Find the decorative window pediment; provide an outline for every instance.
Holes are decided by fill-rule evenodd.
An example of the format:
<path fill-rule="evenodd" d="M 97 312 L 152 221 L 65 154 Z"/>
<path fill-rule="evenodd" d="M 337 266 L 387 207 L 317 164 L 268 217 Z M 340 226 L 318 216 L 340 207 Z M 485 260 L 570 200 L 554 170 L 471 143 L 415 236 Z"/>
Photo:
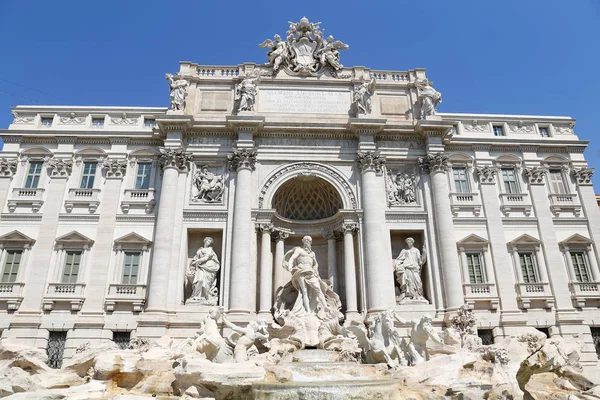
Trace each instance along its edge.
<path fill-rule="evenodd" d="M 541 244 L 540 240 L 532 236 L 527 234 L 524 234 L 509 242 L 508 243 L 509 246 L 514 247 L 537 247 Z"/>
<path fill-rule="evenodd" d="M 21 247 L 32 246 L 35 242 L 35 240 L 20 232 L 16 230 L 8 233 L 0 236 L 0 247 L 5 247 L 9 246 L 14 247 Z"/>
<path fill-rule="evenodd" d="M 94 241 L 82 234 L 76 231 L 71 231 L 73 232 L 68 233 L 57 238 L 55 241 L 57 245 L 68 246 L 89 246 L 93 245 Z"/>
<path fill-rule="evenodd" d="M 134 232 L 125 235 L 119 238 L 114 241 L 114 245 L 117 247 L 136 247 L 146 249 L 152 245 L 152 241 L 149 240 L 138 234 Z"/>
<path fill-rule="evenodd" d="M 475 234 L 471 234 L 456 243 L 459 248 L 478 248 L 480 249 L 485 248 L 489 245 L 489 241 Z"/>
<path fill-rule="evenodd" d="M 558 243 L 562 247 L 568 247 L 579 246 L 586 247 L 592 244 L 592 240 L 589 239 L 579 234 L 574 234 L 568 238 Z"/>

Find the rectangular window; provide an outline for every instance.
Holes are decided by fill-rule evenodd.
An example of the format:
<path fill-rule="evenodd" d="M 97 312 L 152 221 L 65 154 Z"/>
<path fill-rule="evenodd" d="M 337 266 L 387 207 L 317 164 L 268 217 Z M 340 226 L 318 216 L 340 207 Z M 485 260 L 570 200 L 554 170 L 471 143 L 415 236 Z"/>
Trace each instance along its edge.
<path fill-rule="evenodd" d="M 501 171 L 504 184 L 505 193 L 514 194 L 518 193 L 518 188 L 515 170 L 514 168 L 502 168 Z"/>
<path fill-rule="evenodd" d="M 151 128 L 156 126 L 156 120 L 154 119 L 145 118 L 144 121 L 144 126 L 147 127 Z"/>
<path fill-rule="evenodd" d="M 467 262 L 467 266 L 469 277 L 469 282 L 472 284 L 476 284 L 485 283 L 481 255 L 480 253 L 466 253 Z"/>
<path fill-rule="evenodd" d="M 49 127 L 51 126 L 53 121 L 53 117 L 41 117 L 41 125 L 45 127 Z"/>
<path fill-rule="evenodd" d="M 494 127 L 493 125 L 493 130 L 494 136 L 505 136 L 504 130 L 503 126 L 499 125 L 495 125 Z"/>
<path fill-rule="evenodd" d="M 468 193 L 469 191 L 468 182 L 466 172 L 466 168 L 463 167 L 459 168 L 452 168 L 455 187 L 455 191 L 458 193 Z"/>
<path fill-rule="evenodd" d="M 6 260 L 3 269 L 1 280 L 2 283 L 14 283 L 16 280 L 22 256 L 22 250 L 8 250 Z"/>
<path fill-rule="evenodd" d="M 523 277 L 523 283 L 535 283 L 539 282 L 536 263 L 534 253 L 530 252 L 520 252 L 518 254 Z"/>
<path fill-rule="evenodd" d="M 27 175 L 25 184 L 25 188 L 33 189 L 38 187 L 42 169 L 43 163 L 42 161 L 31 161 L 29 164 L 29 169 Z"/>
<path fill-rule="evenodd" d="M 95 162 L 84 162 L 83 172 L 81 181 L 80 188 L 85 189 L 89 189 L 93 188 L 96 171 L 97 163 Z"/>
<path fill-rule="evenodd" d="M 571 252 L 570 254 L 572 262 L 575 275 L 575 280 L 578 282 L 590 282 L 590 277 L 587 266 L 586 257 L 584 252 Z"/>
<path fill-rule="evenodd" d="M 103 117 L 92 117 L 92 127 L 103 127 L 104 125 L 105 118 Z"/>
<path fill-rule="evenodd" d="M 124 350 L 129 348 L 131 340 L 131 332 L 127 331 L 113 331 L 113 342 L 117 344 L 120 349 Z"/>
<path fill-rule="evenodd" d="M 550 187 L 551 193 L 558 194 L 563 194 L 567 193 L 566 186 L 563 177 L 562 171 L 559 169 L 550 169 L 548 173 L 550 183 Z"/>
<path fill-rule="evenodd" d="M 62 278 L 61 283 L 77 283 L 80 266 L 82 251 L 67 251 L 66 253 L 63 274 Z"/>
<path fill-rule="evenodd" d="M 122 284 L 136 284 L 138 279 L 138 275 L 141 255 L 139 252 L 126 252 L 124 259 L 123 273 Z"/>
<path fill-rule="evenodd" d="M 50 331 L 47 346 L 47 353 L 48 359 L 47 363 L 50 368 L 60 369 L 62 365 L 64 352 L 67 336 L 67 331 Z"/>
<path fill-rule="evenodd" d="M 152 167 L 151 163 L 138 163 L 137 166 L 136 180 L 135 189 L 149 189 L 150 184 L 151 168 Z"/>
<path fill-rule="evenodd" d="M 539 127 L 540 136 L 543 137 L 549 137 L 549 128 L 547 127 Z"/>
<path fill-rule="evenodd" d="M 477 333 L 479 337 L 482 341 L 482 345 L 493 345 L 494 343 L 493 330 L 491 329 L 477 329 Z"/>

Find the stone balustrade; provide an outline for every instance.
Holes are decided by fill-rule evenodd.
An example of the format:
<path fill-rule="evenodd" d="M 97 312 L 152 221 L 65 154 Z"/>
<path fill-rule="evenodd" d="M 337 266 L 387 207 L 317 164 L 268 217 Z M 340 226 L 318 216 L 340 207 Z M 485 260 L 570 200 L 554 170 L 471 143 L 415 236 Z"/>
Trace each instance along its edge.
<path fill-rule="evenodd" d="M 15 311 L 18 309 L 21 302 L 23 298 L 22 294 L 24 285 L 26 285 L 22 282 L 14 282 L 10 283 L 0 283 L 0 302 L 7 302 L 7 309 L 10 311 Z"/>
<path fill-rule="evenodd" d="M 111 312 L 115 310 L 117 304 L 131 305 L 134 312 L 141 312 L 145 303 L 147 285 L 143 284 L 110 284 L 108 290 L 105 300 L 105 307 L 106 311 Z"/>
<path fill-rule="evenodd" d="M 591 300 L 600 300 L 600 282 L 570 282 L 570 288 L 571 290 L 573 303 L 575 307 L 581 308 L 586 306 L 586 301 Z"/>
<path fill-rule="evenodd" d="M 550 203 L 550 207 L 552 212 L 555 216 L 559 216 L 562 212 L 570 212 L 576 217 L 580 215 L 581 211 L 581 206 L 578 200 L 577 194 L 549 194 Z"/>
<path fill-rule="evenodd" d="M 451 205 L 452 212 L 454 216 L 458 216 L 461 211 L 467 211 L 472 212 L 474 216 L 479 216 L 481 209 L 481 203 L 479 199 L 479 193 L 450 193 Z"/>
<path fill-rule="evenodd" d="M 69 190 L 68 195 L 65 201 L 65 209 L 68 213 L 72 212 L 73 208 L 76 206 L 87 207 L 89 212 L 90 213 L 94 213 L 97 209 L 99 205 L 99 199 L 100 189 L 93 189 L 95 188 L 88 189 L 74 188 Z"/>
<path fill-rule="evenodd" d="M 522 212 L 525 216 L 529 216 L 531 212 L 532 206 L 527 193 L 501 193 L 500 196 L 501 203 L 500 208 L 502 212 L 505 216 L 509 216 L 512 212 L 518 211 Z"/>
<path fill-rule="evenodd" d="M 46 293 L 43 300 L 43 311 L 50 311 L 54 309 L 57 303 L 70 303 L 70 307 L 71 311 L 80 311 L 85 299 L 85 291 L 86 283 L 50 283 L 48 285 Z"/>
<path fill-rule="evenodd" d="M 465 301 L 472 309 L 477 302 L 487 303 L 488 308 L 494 310 L 498 308 L 499 302 L 496 286 L 494 283 L 479 283 L 475 284 L 471 283 L 464 283 L 463 288 L 465 297 Z"/>
<path fill-rule="evenodd" d="M 155 189 L 125 189 L 124 192 L 123 198 L 121 202 L 121 209 L 124 213 L 128 213 L 130 209 L 135 208 L 143 208 L 146 213 L 151 213 L 153 210 L 156 203 L 155 196 Z"/>
<path fill-rule="evenodd" d="M 542 303 L 543 308 L 550 309 L 554 307 L 554 297 L 550 289 L 549 283 L 545 282 L 536 282 L 534 283 L 517 283 L 516 286 L 519 306 L 523 309 L 528 309 L 537 303 Z"/>

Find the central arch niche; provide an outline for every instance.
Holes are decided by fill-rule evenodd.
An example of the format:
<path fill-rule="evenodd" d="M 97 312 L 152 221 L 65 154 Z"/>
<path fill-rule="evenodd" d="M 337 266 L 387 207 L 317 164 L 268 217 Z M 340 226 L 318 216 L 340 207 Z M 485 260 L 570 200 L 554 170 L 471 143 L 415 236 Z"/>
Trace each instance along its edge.
<path fill-rule="evenodd" d="M 321 178 L 314 176 L 298 176 L 287 181 L 278 188 L 272 200 L 272 207 L 276 210 L 278 215 L 289 220 L 305 221 L 318 220 L 329 218 L 335 215 L 343 206 L 343 202 L 341 197 L 337 190 L 328 182 Z"/>

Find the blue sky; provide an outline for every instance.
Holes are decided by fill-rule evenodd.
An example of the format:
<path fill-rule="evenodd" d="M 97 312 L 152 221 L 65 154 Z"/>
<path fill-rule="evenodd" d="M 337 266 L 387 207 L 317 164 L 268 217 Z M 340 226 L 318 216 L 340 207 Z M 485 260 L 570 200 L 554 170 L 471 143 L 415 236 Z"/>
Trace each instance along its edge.
<path fill-rule="evenodd" d="M 361 65 L 376 69 L 397 69 L 427 68 L 429 77 L 444 97 L 440 112 L 498 113 L 571 116 L 577 119 L 576 132 L 580 139 L 592 140 L 585 154 L 591 166 L 599 170 L 594 179 L 596 191 L 600 193 L 600 138 L 597 132 L 600 102 L 600 0 L 459 1 L 338 1 L 322 2 L 290 1 L 128 1 L 120 0 L 86 1 L 77 0 L 49 1 L 0 0 L 0 128 L 6 128 L 11 121 L 10 106 L 25 104 L 168 106 L 168 91 L 164 74 L 178 71 L 178 62 L 183 60 L 212 65 L 235 65 L 245 62 L 265 62 L 265 51 L 256 45 L 276 33 L 285 34 L 288 20 L 298 21 L 304 14 L 312 21 L 321 21 L 325 32 L 350 45 L 350 49 L 342 53 L 342 63 L 348 66 Z"/>

